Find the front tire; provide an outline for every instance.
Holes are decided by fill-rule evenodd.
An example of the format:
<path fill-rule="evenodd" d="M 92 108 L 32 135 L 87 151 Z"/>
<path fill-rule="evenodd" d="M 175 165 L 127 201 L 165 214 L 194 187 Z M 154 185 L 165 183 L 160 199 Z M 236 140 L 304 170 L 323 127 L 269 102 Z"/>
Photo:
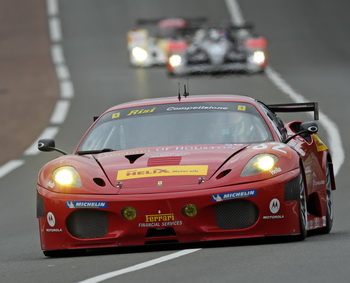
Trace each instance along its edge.
<path fill-rule="evenodd" d="M 326 226 L 320 229 L 320 233 L 324 234 L 328 234 L 331 230 L 333 225 L 333 220 L 334 216 L 333 207 L 332 188 L 331 172 L 329 163 L 327 161 L 326 172 L 326 200 L 327 204 L 326 221 Z"/>
<path fill-rule="evenodd" d="M 306 238 L 307 234 L 307 224 L 308 226 L 307 218 L 308 214 L 307 209 L 307 205 L 306 194 L 304 178 L 302 173 L 300 174 L 299 183 L 299 217 L 300 229 L 300 233 L 297 237 L 298 240 L 303 240 Z"/>

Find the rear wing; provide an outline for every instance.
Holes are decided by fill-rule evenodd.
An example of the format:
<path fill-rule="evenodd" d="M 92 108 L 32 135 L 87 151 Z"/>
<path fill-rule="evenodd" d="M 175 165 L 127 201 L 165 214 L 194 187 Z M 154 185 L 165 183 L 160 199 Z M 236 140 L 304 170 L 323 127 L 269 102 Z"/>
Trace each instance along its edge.
<path fill-rule="evenodd" d="M 303 103 L 297 103 L 283 104 L 279 104 L 267 105 L 267 106 L 271 111 L 276 112 L 290 113 L 291 112 L 307 112 L 311 111 L 314 112 L 314 120 L 318 120 L 319 118 L 318 103 L 316 102 L 307 102 Z"/>
<path fill-rule="evenodd" d="M 192 18 L 176 17 L 163 17 L 161 18 L 145 18 L 137 19 L 136 21 L 136 25 L 155 25 L 159 23 L 159 22 L 163 20 L 180 19 L 187 21 L 190 25 L 197 25 L 205 23 L 207 20 L 207 18 L 203 17 Z"/>

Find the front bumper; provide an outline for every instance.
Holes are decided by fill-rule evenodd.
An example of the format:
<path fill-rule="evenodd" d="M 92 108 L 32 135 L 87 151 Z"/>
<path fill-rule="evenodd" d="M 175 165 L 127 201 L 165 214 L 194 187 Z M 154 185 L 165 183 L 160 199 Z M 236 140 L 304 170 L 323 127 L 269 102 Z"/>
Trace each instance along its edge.
<path fill-rule="evenodd" d="M 252 63 L 238 62 L 233 63 L 227 63 L 218 65 L 208 64 L 193 64 L 183 65 L 169 70 L 172 75 L 180 75 L 178 76 L 193 74 L 201 74 L 224 73 L 233 73 L 237 72 L 254 73 L 258 73 L 264 70 L 262 66 Z"/>
<path fill-rule="evenodd" d="M 58 194 L 38 186 L 37 191 L 38 207 L 37 211 L 42 249 L 47 250 L 80 249 L 136 245 L 164 242 L 187 242 L 271 236 L 299 234 L 299 218 L 298 187 L 294 193 L 289 190 L 299 175 L 299 171 L 295 170 L 264 181 L 253 183 L 209 189 L 176 193 L 149 194 L 135 195 L 92 195 Z M 137 211 L 137 217 L 133 220 L 125 220 L 121 214 L 122 209 L 129 206 L 134 207 Z M 187 217 L 181 212 L 186 204 L 196 204 L 199 213 L 194 217 Z"/>

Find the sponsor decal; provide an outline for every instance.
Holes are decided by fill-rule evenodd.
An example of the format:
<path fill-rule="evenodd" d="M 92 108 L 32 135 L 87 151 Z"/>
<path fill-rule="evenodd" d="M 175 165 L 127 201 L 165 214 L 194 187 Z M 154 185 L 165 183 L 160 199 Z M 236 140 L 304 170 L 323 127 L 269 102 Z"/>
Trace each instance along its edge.
<path fill-rule="evenodd" d="M 317 181 L 313 180 L 313 185 L 316 186 L 325 185 L 325 180 Z"/>
<path fill-rule="evenodd" d="M 278 167 L 275 168 L 269 171 L 272 175 L 274 175 L 280 172 L 282 172 L 282 169 Z"/>
<path fill-rule="evenodd" d="M 238 111 L 246 111 L 246 106 L 242 105 L 238 105 L 237 108 Z"/>
<path fill-rule="evenodd" d="M 278 213 L 280 209 L 280 201 L 276 198 L 275 198 L 270 201 L 269 208 L 271 213 L 274 214 Z M 262 217 L 266 220 L 275 219 L 282 219 L 286 216 L 282 215 L 267 215 Z"/>
<path fill-rule="evenodd" d="M 238 191 L 234 192 L 224 193 L 213 195 L 212 196 L 212 201 L 215 202 L 219 202 L 221 201 L 233 199 L 240 198 L 252 197 L 257 195 L 256 189 L 252 189 L 250 190 Z"/>
<path fill-rule="evenodd" d="M 180 226 L 182 225 L 182 221 L 173 221 L 169 222 L 163 222 L 147 223 L 140 223 L 139 222 L 138 227 L 143 228 L 149 228 L 156 227 L 154 228 L 169 226 Z"/>
<path fill-rule="evenodd" d="M 47 184 L 48 187 L 53 188 L 55 187 L 55 183 L 53 181 L 49 181 Z"/>
<path fill-rule="evenodd" d="M 312 135 L 316 146 L 318 152 L 327 150 L 328 149 L 326 145 L 325 145 L 317 134 L 314 134 Z"/>
<path fill-rule="evenodd" d="M 49 228 L 51 229 L 46 229 L 46 232 L 62 232 L 62 229 L 60 228 Z"/>
<path fill-rule="evenodd" d="M 280 207 L 280 203 L 278 199 L 274 198 L 276 199 L 272 199 L 270 202 L 269 208 L 270 208 L 271 213 L 275 214 L 279 211 Z"/>
<path fill-rule="evenodd" d="M 176 150 L 174 151 L 192 150 L 212 150 L 229 149 L 233 149 L 235 148 L 232 144 L 228 144 L 224 146 L 185 146 L 171 147 L 157 148 L 156 151 L 171 151 Z"/>
<path fill-rule="evenodd" d="M 102 201 L 67 201 L 66 203 L 66 207 L 69 208 L 107 208 L 108 206 L 108 202 Z"/>
<path fill-rule="evenodd" d="M 326 226 L 326 216 L 322 216 L 322 225 L 325 226 Z"/>
<path fill-rule="evenodd" d="M 138 115 L 142 114 L 146 114 L 151 113 L 155 111 L 156 107 L 152 107 L 154 108 L 146 109 L 135 109 L 130 111 L 126 116 Z"/>
<path fill-rule="evenodd" d="M 161 214 L 159 210 L 158 214 L 145 215 L 145 221 L 144 223 L 140 223 L 139 222 L 138 227 L 144 228 L 155 227 L 176 226 L 181 226 L 183 221 L 179 221 L 175 220 L 175 218 L 174 213 L 171 213 Z"/>
<path fill-rule="evenodd" d="M 48 212 L 47 215 L 47 221 L 50 227 L 54 227 L 55 225 L 55 217 L 53 213 L 52 212 Z"/>
<path fill-rule="evenodd" d="M 168 106 L 167 111 L 181 111 L 198 110 L 228 110 L 228 107 L 218 106 L 188 106 L 186 107 L 169 107 Z"/>
<path fill-rule="evenodd" d="M 271 215 L 267 216 L 263 216 L 263 219 L 267 220 L 272 219 L 283 219 L 284 217 L 284 215 Z"/>
<path fill-rule="evenodd" d="M 112 119 L 115 119 L 120 117 L 120 112 L 119 112 L 112 114 Z"/>
<path fill-rule="evenodd" d="M 167 221 L 171 221 L 175 220 L 175 218 L 173 213 L 170 213 L 166 214 L 159 214 L 145 215 L 145 222 L 154 222 Z"/>
<path fill-rule="evenodd" d="M 208 165 L 188 165 L 184 166 L 167 166 L 151 167 L 139 168 L 123 170 L 119 170 L 116 179 L 119 180 L 133 179 L 140 178 L 166 176 L 173 176 L 196 175 L 207 175 L 208 169 Z"/>

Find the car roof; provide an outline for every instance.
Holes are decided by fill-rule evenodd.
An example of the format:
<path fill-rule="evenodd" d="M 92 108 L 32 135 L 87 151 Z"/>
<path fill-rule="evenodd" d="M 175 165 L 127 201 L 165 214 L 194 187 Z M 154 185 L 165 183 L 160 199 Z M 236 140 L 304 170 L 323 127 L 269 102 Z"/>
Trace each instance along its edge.
<path fill-rule="evenodd" d="M 147 99 L 132 101 L 116 105 L 108 109 L 106 112 L 126 108 L 139 107 L 155 105 L 164 104 L 173 104 L 177 103 L 179 104 L 183 103 L 202 102 L 237 102 L 253 104 L 255 105 L 257 101 L 253 98 L 248 96 L 240 95 L 218 94 L 213 95 L 191 95 L 187 97 L 183 97 L 179 100 L 178 96 L 169 97 L 155 98 Z"/>

